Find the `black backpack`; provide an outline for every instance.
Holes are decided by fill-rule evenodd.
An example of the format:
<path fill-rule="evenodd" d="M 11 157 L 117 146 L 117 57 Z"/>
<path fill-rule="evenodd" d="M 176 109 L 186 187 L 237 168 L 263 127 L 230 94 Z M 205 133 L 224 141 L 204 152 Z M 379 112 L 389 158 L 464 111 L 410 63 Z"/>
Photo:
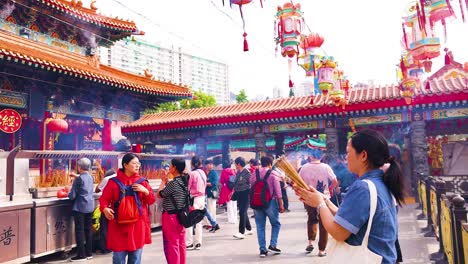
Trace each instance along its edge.
<path fill-rule="evenodd" d="M 177 205 L 173 196 L 170 196 L 172 202 L 174 206 L 177 210 L 177 217 L 180 224 L 186 228 L 191 227 L 198 223 L 205 217 L 206 209 L 206 208 L 201 209 L 197 209 L 190 211 L 190 205 L 194 203 L 193 202 L 190 193 L 188 189 L 188 183 L 181 185 L 178 181 L 177 184 L 183 188 L 185 192 L 185 204 L 184 208 L 180 209 L 177 209 Z"/>

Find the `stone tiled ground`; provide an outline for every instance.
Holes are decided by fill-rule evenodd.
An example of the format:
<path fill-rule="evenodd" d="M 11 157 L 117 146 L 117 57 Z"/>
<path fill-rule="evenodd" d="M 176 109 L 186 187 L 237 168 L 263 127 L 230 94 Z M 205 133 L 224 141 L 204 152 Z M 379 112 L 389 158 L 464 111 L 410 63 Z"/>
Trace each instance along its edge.
<path fill-rule="evenodd" d="M 281 215 L 282 228 L 280 233 L 278 247 L 283 250 L 283 254 L 260 259 L 257 242 L 256 235 L 248 236 L 243 240 L 235 240 L 232 235 L 237 232 L 237 225 L 226 223 L 226 214 L 217 215 L 222 230 L 212 234 L 206 231 L 203 235 L 203 245 L 201 250 L 187 252 L 187 264 L 210 263 L 285 263 L 291 264 L 308 263 L 326 263 L 326 257 L 322 258 L 318 257 L 316 251 L 307 255 L 304 250 L 307 242 L 306 223 L 306 212 L 291 192 L 291 212 Z M 424 238 L 420 230 L 426 223 L 416 220 L 416 216 L 420 211 L 415 209 L 416 205 L 408 205 L 400 210 L 400 239 L 404 257 L 404 263 L 429 263 L 428 254 L 437 251 L 438 244 L 434 238 Z M 143 263 L 166 263 L 163 252 L 161 231 L 153 233 L 153 243 L 144 248 Z M 100 264 L 111 263 L 111 254 L 103 256 L 94 256 L 94 259 L 86 262 Z M 36 260 L 36 263 L 60 263 L 67 262 L 67 260 L 57 260 L 57 255 L 46 259 Z M 270 232 L 267 228 L 267 245 Z"/>

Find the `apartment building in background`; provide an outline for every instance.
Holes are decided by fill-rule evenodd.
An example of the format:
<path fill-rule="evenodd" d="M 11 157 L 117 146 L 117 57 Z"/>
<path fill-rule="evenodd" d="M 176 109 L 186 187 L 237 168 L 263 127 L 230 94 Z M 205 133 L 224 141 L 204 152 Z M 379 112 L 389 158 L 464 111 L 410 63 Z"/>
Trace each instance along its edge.
<path fill-rule="evenodd" d="M 186 53 L 179 47 L 175 47 L 167 48 L 155 43 L 151 43 L 140 38 L 131 37 L 120 41 L 108 48 L 102 48 L 100 51 L 101 63 L 129 72 L 141 75 L 144 75 L 145 70 L 152 74 L 154 79 L 160 80 L 171 81 L 174 83 L 180 83 L 191 86 L 192 91 L 201 91 L 215 97 L 218 104 L 230 104 L 229 79 L 228 65 L 224 63 Z"/>

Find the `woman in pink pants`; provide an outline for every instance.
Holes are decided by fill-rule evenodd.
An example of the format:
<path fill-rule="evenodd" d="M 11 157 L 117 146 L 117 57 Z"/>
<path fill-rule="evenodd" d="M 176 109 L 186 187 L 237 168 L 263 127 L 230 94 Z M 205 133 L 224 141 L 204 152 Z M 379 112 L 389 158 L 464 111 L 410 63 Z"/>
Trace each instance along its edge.
<path fill-rule="evenodd" d="M 163 235 L 163 243 L 165 256 L 168 264 L 186 264 L 185 228 L 180 224 L 177 218 L 177 212 L 186 207 L 186 190 L 188 183 L 188 177 L 182 173 L 185 169 L 185 160 L 177 158 L 171 160 L 169 171 L 175 178 L 171 181 L 169 183 L 167 177 L 163 178 L 158 191 L 158 196 L 163 198 L 162 231 Z"/>

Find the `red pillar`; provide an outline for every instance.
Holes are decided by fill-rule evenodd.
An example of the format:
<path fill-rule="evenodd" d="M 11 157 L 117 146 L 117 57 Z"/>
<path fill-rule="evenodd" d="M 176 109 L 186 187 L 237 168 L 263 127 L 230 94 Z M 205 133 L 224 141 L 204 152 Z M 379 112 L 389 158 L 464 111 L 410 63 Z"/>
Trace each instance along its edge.
<path fill-rule="evenodd" d="M 105 118 L 103 124 L 104 124 L 102 132 L 102 150 L 105 151 L 111 151 L 113 150 L 111 134 L 111 130 L 112 120 Z"/>

